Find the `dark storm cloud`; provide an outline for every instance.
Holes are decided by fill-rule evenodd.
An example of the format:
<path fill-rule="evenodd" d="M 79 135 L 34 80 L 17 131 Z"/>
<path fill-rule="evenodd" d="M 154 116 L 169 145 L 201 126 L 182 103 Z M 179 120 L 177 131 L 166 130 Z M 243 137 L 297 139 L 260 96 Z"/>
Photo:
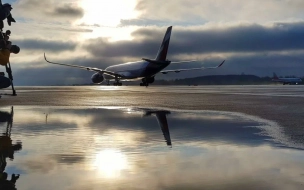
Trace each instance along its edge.
<path fill-rule="evenodd" d="M 59 16 L 76 17 L 82 17 L 84 14 L 84 12 L 82 8 L 69 5 L 70 4 L 66 4 L 61 7 L 59 6 L 55 8 L 53 12 L 55 14 L 53 15 Z"/>
<path fill-rule="evenodd" d="M 196 56 L 205 55 L 202 59 L 198 58 L 202 62 L 170 65 L 167 69 L 215 66 L 226 59 L 225 64 L 220 69 L 210 70 L 175 73 L 171 73 L 166 75 L 160 74 L 156 75 L 156 79 L 168 79 L 185 78 L 208 75 L 242 74 L 240 73 L 251 74 L 261 76 L 271 76 L 274 71 L 280 76 L 293 75 L 300 77 L 304 77 L 304 41 L 301 34 L 304 33 L 304 23 L 278 23 L 268 27 L 260 25 L 242 25 L 231 27 L 222 27 L 218 29 L 212 28 L 207 29 L 187 28 L 189 29 L 174 28 L 174 26 L 169 49 L 168 58 L 173 61 L 189 59 L 182 57 L 190 55 L 195 59 Z M 121 63 L 126 62 L 126 58 L 131 61 L 137 61 L 143 57 L 154 58 L 158 50 L 164 35 L 166 28 L 157 29 L 153 28 L 145 28 L 137 30 L 133 34 L 134 40 L 129 40 L 111 42 L 104 38 L 100 38 L 87 40 L 83 48 L 92 54 L 93 58 L 85 57 L 77 57 L 56 58 L 48 57 L 51 61 L 95 67 L 103 69 L 108 66 Z M 15 85 L 59 85 L 68 84 L 91 83 L 90 77 L 93 73 L 87 71 L 71 68 L 49 65 L 44 68 L 23 68 L 19 70 L 14 66 L 14 75 L 23 77 L 16 77 Z M 20 46 L 22 50 L 31 50 L 52 51 L 56 52 L 66 50 L 73 50 L 78 45 L 72 42 L 31 40 L 14 41 L 14 43 Z M 37 65 L 45 63 L 42 56 Z M 283 56 L 282 51 L 286 52 Z M 230 51 L 234 54 L 229 55 Z M 23 66 L 28 63 L 22 63 Z M 35 64 L 31 62 L 30 65 Z"/>
<path fill-rule="evenodd" d="M 266 27 L 261 25 L 243 25 L 221 29 L 211 29 L 199 31 L 176 31 L 175 39 L 177 39 L 175 44 L 173 40 L 171 51 L 175 53 L 182 53 L 186 50 L 186 53 L 201 53 L 224 52 L 262 52 L 266 51 L 299 50 L 304 49 L 304 40 L 302 36 L 304 29 L 304 23 L 299 23 L 281 24 L 277 23 L 270 27 Z"/>
<path fill-rule="evenodd" d="M 198 18 L 198 19 L 183 21 L 173 21 L 161 20 L 157 20 L 142 18 L 144 19 L 121 19 L 120 22 L 120 27 L 129 26 L 167 26 L 171 25 L 176 26 L 192 26 L 201 25 L 207 22 L 206 21 Z"/>
<path fill-rule="evenodd" d="M 54 17 L 61 19 L 76 19 L 81 18 L 84 14 L 84 10 L 80 7 L 74 4 L 70 3 L 58 3 L 54 1 L 29 0 L 21 0 L 23 1 L 19 1 L 13 6 L 17 9 L 14 9 L 17 15 L 22 17 L 24 18 L 28 17 L 36 19 L 49 19 L 54 20 Z M 63 20 L 59 20 L 59 22 L 61 21 Z"/>
<path fill-rule="evenodd" d="M 57 52 L 73 50 L 76 48 L 77 44 L 73 42 L 59 41 L 51 41 L 35 39 L 28 39 L 24 40 L 15 40 L 14 39 L 13 44 L 20 46 L 21 50 L 35 50 L 48 51 Z"/>
<path fill-rule="evenodd" d="M 298 50 L 304 50 L 304 40 L 303 36 L 304 30 L 304 22 L 298 22 L 296 23 L 277 23 L 271 26 L 266 26 L 255 24 L 216 28 L 199 29 L 193 28 L 187 29 L 173 28 L 173 29 L 169 51 L 169 56 L 172 56 L 182 54 L 196 54 L 219 53 L 236 52 L 240 53 L 245 52 L 260 52 L 275 51 Z M 96 56 L 108 56 L 137 57 L 146 56 L 151 57 L 155 56 L 165 32 L 165 28 L 160 29 L 157 30 L 153 28 L 146 28 L 135 31 L 132 35 L 135 39 L 132 41 L 127 41 L 109 42 L 107 39 L 101 38 L 91 41 L 86 47 L 89 52 Z"/>
<path fill-rule="evenodd" d="M 88 45 L 85 45 L 85 49 L 91 53 L 93 55 L 97 57 L 136 57 L 140 58 L 140 56 L 148 55 L 152 55 L 154 51 L 155 55 L 156 55 L 157 51 L 157 47 L 159 43 L 152 40 L 144 39 L 146 40 L 140 40 L 136 39 L 133 41 L 120 41 L 112 43 L 107 40 L 108 39 L 103 38 L 99 38 L 97 39 L 91 40 Z"/>

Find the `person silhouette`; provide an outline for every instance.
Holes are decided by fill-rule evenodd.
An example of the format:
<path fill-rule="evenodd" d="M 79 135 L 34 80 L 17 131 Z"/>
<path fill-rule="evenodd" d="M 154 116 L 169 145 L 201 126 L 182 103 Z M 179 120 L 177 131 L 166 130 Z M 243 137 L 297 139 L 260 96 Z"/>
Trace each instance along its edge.
<path fill-rule="evenodd" d="M 2 30 L 4 27 L 4 22 L 3 22 L 6 18 L 7 20 L 7 22 L 10 27 L 12 22 L 16 22 L 16 21 L 13 17 L 11 13 L 12 8 L 13 9 L 11 5 L 7 3 L 3 4 L 2 5 L 2 0 L 0 0 L 0 29 Z"/>
<path fill-rule="evenodd" d="M 19 174 L 12 174 L 10 180 L 8 180 L 8 175 L 5 171 L 7 164 L 6 158 L 7 159 L 8 158 L 11 160 L 15 159 L 14 158 L 14 153 L 22 149 L 22 145 L 20 141 L 15 144 L 12 143 L 11 135 L 11 131 L 13 122 L 13 106 L 11 112 L 12 113 L 4 112 L 0 111 L 0 122 L 7 122 L 7 127 L 6 132 L 1 135 L 0 138 L 0 189 L 11 190 L 16 190 L 15 185 L 20 176 Z"/>
<path fill-rule="evenodd" d="M 12 85 L 11 79 L 13 78 L 11 68 L 9 63 L 10 61 L 10 57 L 11 53 L 17 54 L 21 51 L 20 50 L 19 46 L 15 45 L 12 45 L 12 43 L 9 39 L 11 32 L 12 31 L 8 30 L 4 33 L 1 32 L 2 35 L 0 35 L 0 65 L 5 66 L 8 74 L 9 78 L 6 77 L 2 74 L 0 74 L 0 89 L 8 88 L 8 87 Z"/>

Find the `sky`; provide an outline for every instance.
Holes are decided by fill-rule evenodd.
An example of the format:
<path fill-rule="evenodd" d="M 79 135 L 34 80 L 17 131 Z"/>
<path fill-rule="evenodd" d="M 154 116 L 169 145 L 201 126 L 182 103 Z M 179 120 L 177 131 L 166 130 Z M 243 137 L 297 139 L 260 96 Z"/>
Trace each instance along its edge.
<path fill-rule="evenodd" d="M 44 51 L 51 61 L 95 67 L 103 69 L 111 65 L 132 61 L 137 61 L 143 58 L 154 58 L 157 52 L 167 27 L 173 26 L 170 44 L 167 58 L 172 61 L 179 61 L 197 59 L 198 63 L 187 63 L 169 66 L 168 69 L 208 66 L 215 66 L 225 60 L 225 64 L 222 68 L 215 70 L 172 73 L 166 75 L 158 74 L 155 79 L 171 79 L 193 77 L 206 75 L 245 74 L 251 74 L 259 76 L 271 76 L 274 71 L 280 76 L 293 76 L 304 77 L 304 40 L 302 36 L 304 32 L 304 0 L 250 0 L 246 1 L 234 0 L 169 0 L 165 1 L 159 0 L 55 0 L 42 1 L 38 0 L 2 0 L 3 3 L 11 3 L 13 8 L 12 13 L 17 22 L 9 26 L 5 23 L 5 30 L 9 29 L 12 33 L 10 39 L 12 43 L 20 46 L 21 51 L 18 55 L 12 54 L 10 60 L 13 71 L 15 85 L 58 85 L 80 83 L 90 83 L 92 72 L 48 64 L 44 60 L 43 55 Z"/>

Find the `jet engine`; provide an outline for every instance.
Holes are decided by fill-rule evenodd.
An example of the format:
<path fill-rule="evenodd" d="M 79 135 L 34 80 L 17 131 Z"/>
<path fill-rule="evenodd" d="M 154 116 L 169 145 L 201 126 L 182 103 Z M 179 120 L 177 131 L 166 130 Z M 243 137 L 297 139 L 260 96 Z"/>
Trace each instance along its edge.
<path fill-rule="evenodd" d="M 96 73 L 92 75 L 91 79 L 94 84 L 98 84 L 103 82 L 104 78 L 102 74 L 100 73 Z"/>

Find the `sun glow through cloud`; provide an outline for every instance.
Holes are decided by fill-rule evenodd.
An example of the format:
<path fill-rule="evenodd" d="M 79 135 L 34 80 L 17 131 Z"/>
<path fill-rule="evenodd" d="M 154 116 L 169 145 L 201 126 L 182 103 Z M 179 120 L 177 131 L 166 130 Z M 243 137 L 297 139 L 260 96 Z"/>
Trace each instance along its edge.
<path fill-rule="evenodd" d="M 105 26 L 114 27 L 120 24 L 120 20 L 123 19 L 127 19 L 134 18 L 138 15 L 134 9 L 136 5 L 136 0 L 84 0 L 82 1 L 81 2 L 81 7 L 85 10 L 85 14 L 84 16 L 81 20 L 81 22 L 90 25 L 92 25 L 96 24 L 101 26 Z"/>
<path fill-rule="evenodd" d="M 130 34 L 137 28 L 135 27 L 119 27 L 121 19 L 130 19 L 137 18 L 138 13 L 135 9 L 137 2 L 136 0 L 82 0 L 79 5 L 84 9 L 85 13 L 82 19 L 78 20 L 75 25 L 79 25 L 92 26 L 93 32 L 91 33 L 85 33 L 81 35 L 80 39 L 89 39 L 101 37 L 105 37 L 109 39 L 109 41 L 128 40 L 132 39 Z"/>

